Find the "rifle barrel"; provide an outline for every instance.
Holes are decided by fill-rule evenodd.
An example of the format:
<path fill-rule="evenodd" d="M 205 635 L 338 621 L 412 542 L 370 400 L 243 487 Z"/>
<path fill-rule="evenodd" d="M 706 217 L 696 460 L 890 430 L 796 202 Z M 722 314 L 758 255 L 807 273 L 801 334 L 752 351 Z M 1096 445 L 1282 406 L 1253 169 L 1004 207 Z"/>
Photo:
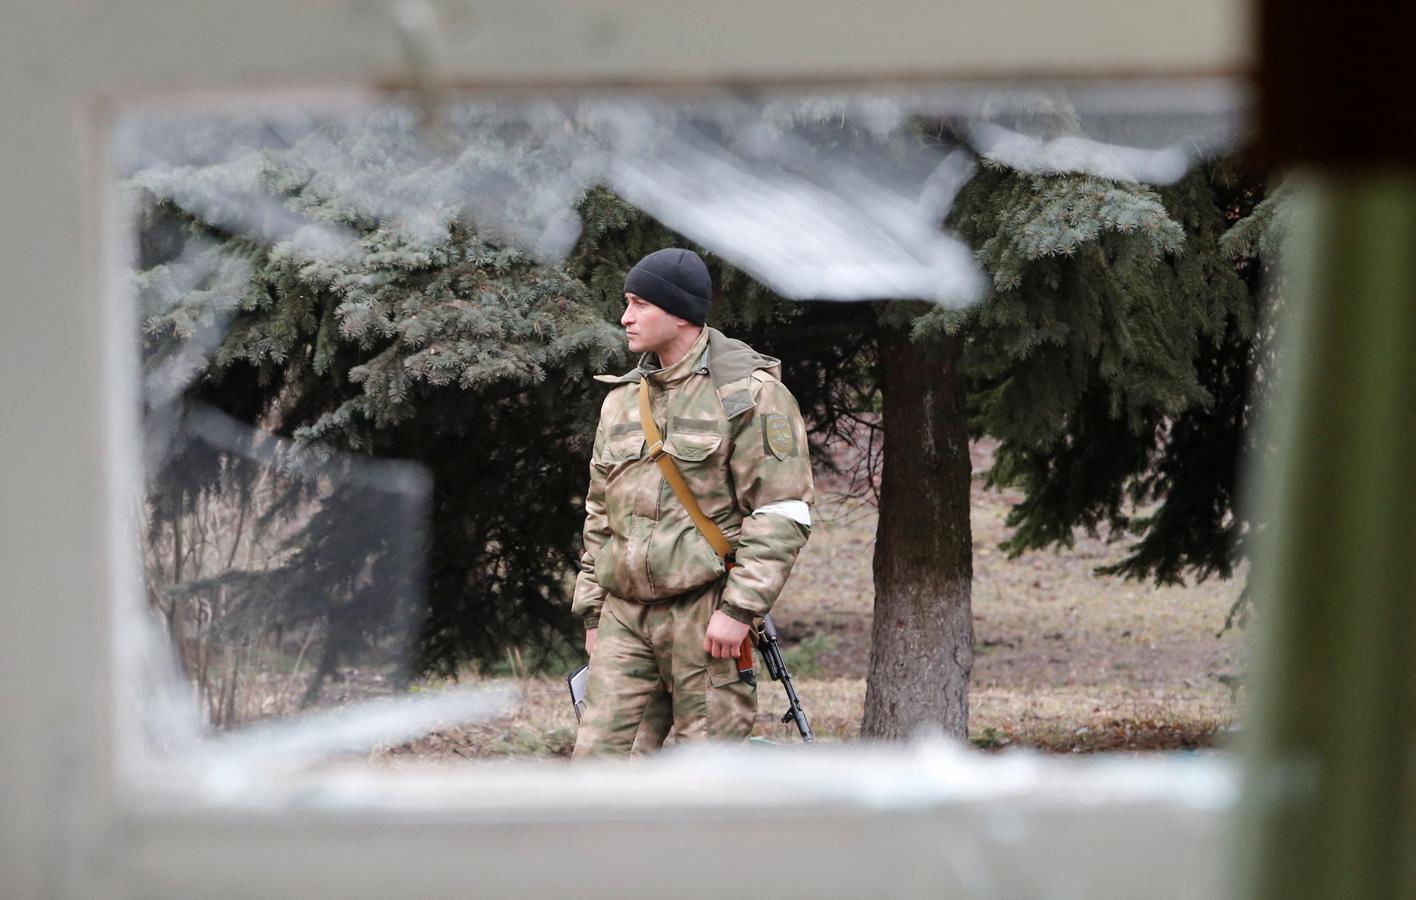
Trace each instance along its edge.
<path fill-rule="evenodd" d="M 789 701 L 789 709 L 782 719 L 783 723 L 791 722 L 795 723 L 805 743 L 814 743 L 814 735 L 811 730 L 809 722 L 781 653 L 778 641 L 778 633 L 769 615 L 764 617 L 763 626 L 758 636 L 758 648 L 763 657 L 764 663 L 772 680 L 781 681 Z"/>

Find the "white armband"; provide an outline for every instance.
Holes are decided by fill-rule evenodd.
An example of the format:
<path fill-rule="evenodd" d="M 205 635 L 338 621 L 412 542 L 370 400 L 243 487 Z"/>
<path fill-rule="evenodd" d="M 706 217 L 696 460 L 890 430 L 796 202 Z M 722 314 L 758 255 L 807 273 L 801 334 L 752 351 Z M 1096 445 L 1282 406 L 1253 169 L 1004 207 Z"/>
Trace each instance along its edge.
<path fill-rule="evenodd" d="M 810 509 L 804 501 L 798 500 L 786 500 L 773 502 L 760 507 L 753 511 L 753 515 L 762 514 L 771 514 L 783 516 L 807 527 L 811 527 L 811 520 Z"/>

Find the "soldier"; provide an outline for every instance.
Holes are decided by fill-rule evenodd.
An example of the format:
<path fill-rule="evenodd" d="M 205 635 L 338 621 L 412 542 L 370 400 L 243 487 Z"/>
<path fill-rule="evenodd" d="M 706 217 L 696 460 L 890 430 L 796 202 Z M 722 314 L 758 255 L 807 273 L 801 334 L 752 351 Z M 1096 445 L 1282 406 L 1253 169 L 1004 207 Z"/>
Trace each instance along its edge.
<path fill-rule="evenodd" d="M 770 610 L 809 534 L 813 484 L 803 421 L 793 396 L 780 381 L 780 361 L 704 325 L 711 297 L 710 276 L 699 255 L 674 247 L 649 254 L 630 271 L 625 282 L 626 309 L 621 318 L 631 350 L 642 354 L 637 368 L 622 376 L 596 376 L 615 386 L 604 402 L 594 442 L 582 557 L 572 607 L 584 619 L 590 665 L 585 710 L 573 756 L 628 753 L 639 734 L 638 748 L 659 746 L 670 728 L 676 739 L 746 739 L 756 715 L 756 684 L 739 676 L 737 658 L 752 625 Z M 720 558 L 670 486 L 653 458 L 658 451 L 670 455 L 702 510 L 733 546 L 733 556 Z M 649 447 L 639 415 L 640 380 L 648 383 L 651 414 L 662 445 Z"/>

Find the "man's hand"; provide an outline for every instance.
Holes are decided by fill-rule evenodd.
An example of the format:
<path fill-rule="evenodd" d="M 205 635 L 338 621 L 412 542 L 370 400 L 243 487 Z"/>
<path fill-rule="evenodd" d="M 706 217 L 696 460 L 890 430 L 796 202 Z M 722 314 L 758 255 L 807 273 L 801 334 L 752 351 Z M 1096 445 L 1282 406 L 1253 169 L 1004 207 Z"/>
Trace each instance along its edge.
<path fill-rule="evenodd" d="M 598 628 L 586 629 L 585 636 L 585 648 L 587 656 L 592 656 L 597 637 Z"/>
<path fill-rule="evenodd" d="M 710 655 L 716 658 L 737 657 L 742 643 L 748 632 L 750 626 L 730 617 L 719 609 L 713 613 L 705 633 L 704 648 Z"/>

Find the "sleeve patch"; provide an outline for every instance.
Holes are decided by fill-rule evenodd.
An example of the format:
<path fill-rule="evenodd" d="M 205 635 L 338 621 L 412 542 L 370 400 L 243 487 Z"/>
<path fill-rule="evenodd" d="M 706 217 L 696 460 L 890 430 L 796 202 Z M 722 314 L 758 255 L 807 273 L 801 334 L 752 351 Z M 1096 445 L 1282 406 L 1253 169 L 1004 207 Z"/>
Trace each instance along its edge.
<path fill-rule="evenodd" d="M 765 449 L 779 460 L 784 460 L 797 456 L 795 436 L 790 421 L 786 415 L 781 413 L 770 413 L 763 419 L 763 428 Z"/>

